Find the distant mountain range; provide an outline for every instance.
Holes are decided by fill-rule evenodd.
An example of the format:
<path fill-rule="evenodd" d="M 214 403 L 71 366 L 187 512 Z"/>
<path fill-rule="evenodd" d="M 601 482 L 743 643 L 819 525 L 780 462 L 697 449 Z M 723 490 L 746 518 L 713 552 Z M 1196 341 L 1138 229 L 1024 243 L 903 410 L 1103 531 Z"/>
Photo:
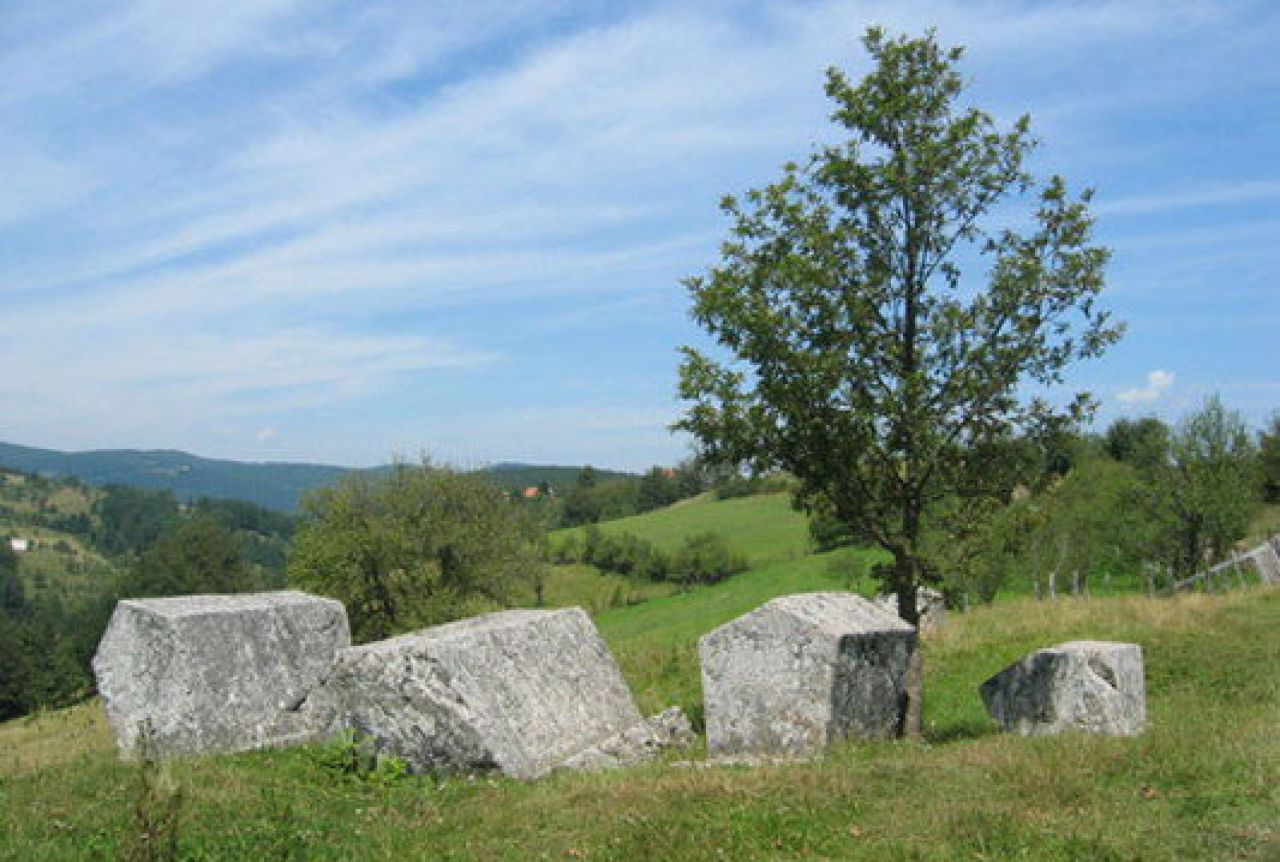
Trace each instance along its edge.
<path fill-rule="evenodd" d="M 0 443 L 0 467 L 57 477 L 73 476 L 90 485 L 120 484 L 153 489 L 169 489 L 182 501 L 201 497 L 247 500 L 275 510 L 296 512 L 303 492 L 332 484 L 343 474 L 357 470 L 383 471 L 387 467 L 355 468 L 302 463 L 248 462 L 205 458 L 176 450 L 100 450 L 81 452 L 66 452 Z M 545 466 L 505 463 L 483 469 L 499 484 L 510 489 L 547 483 L 556 488 L 574 483 L 580 468 L 568 466 Z M 601 480 L 627 475 L 613 471 L 597 470 Z"/>

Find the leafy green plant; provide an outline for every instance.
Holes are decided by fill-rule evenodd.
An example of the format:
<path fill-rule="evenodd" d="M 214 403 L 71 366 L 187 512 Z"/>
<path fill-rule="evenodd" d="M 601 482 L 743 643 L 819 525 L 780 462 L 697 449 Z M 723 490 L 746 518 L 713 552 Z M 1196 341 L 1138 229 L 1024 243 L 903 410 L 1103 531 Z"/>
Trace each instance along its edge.
<path fill-rule="evenodd" d="M 347 728 L 329 742 L 314 747 L 313 754 L 315 762 L 322 767 L 347 777 L 351 777 L 370 784 L 388 786 L 401 782 L 409 775 L 408 763 L 402 758 L 384 754 L 378 751 L 374 739 Z"/>

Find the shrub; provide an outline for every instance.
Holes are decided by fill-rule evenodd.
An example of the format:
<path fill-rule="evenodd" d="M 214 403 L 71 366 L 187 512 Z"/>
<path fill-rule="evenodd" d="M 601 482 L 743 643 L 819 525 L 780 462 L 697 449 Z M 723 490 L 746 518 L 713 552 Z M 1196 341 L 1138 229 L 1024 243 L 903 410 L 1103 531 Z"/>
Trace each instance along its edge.
<path fill-rule="evenodd" d="M 714 532 L 706 532 L 687 537 L 674 562 L 673 568 L 682 583 L 689 584 L 697 583 L 708 584 L 720 581 L 747 568 L 746 558 L 731 547 L 722 535 Z"/>

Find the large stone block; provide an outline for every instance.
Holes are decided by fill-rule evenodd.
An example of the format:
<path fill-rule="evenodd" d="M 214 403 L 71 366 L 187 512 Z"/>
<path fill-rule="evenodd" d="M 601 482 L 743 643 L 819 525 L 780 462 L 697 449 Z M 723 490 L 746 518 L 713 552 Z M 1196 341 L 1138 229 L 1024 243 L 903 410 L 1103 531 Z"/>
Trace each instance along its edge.
<path fill-rule="evenodd" d="M 643 722 L 613 658 L 587 615 L 580 608 L 550 611 L 511 610 L 464 620 L 342 651 L 322 697 L 348 727 L 373 739 L 379 752 L 403 757 L 414 772 L 465 772 L 495 770 L 514 777 L 529 779 L 542 776 L 584 751 Z"/>
<path fill-rule="evenodd" d="M 811 757 L 838 740 L 889 737 L 898 734 L 903 716 L 907 667 L 916 639 L 915 630 L 891 612 L 851 593 L 812 593 L 777 598 L 705 635 L 699 643 L 709 756 L 714 758 Z"/>
<path fill-rule="evenodd" d="M 1039 650 L 984 682 L 979 691 L 989 713 L 1006 731 L 1027 735 L 1050 735 L 1071 731 L 1117 736 L 1137 735 L 1143 731 L 1145 723 L 1145 687 L 1142 648 L 1136 644 L 1093 641 L 1074 641 Z"/>
<path fill-rule="evenodd" d="M 329 717 L 303 707 L 308 695 L 326 678 L 337 652 L 350 644 L 347 616 L 341 603 L 294 591 L 238 595 L 208 595 L 119 601 L 93 661 L 94 672 L 120 751 L 126 755 L 135 753 L 144 729 L 157 756 L 239 751 L 309 742 L 330 732 Z"/>

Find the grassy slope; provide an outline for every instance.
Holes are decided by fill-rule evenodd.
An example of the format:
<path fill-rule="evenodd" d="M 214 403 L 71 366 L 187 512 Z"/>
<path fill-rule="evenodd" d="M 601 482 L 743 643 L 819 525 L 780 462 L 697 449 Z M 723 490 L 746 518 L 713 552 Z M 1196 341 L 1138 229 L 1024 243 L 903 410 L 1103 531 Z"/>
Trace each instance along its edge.
<path fill-rule="evenodd" d="M 926 744 L 882 743 L 841 748 L 820 764 L 748 769 L 652 767 L 598 776 L 566 775 L 531 784 L 502 780 L 408 780 L 384 787 L 331 773 L 307 749 L 177 762 L 166 771 L 187 796 L 180 841 L 187 858 L 405 859 L 1100 859 L 1104 860 L 1275 859 L 1280 851 L 1280 660 L 1280 590 L 1232 595 L 1010 603 L 961 615 L 928 642 Z M 0 726 L 0 859 L 110 859 L 128 827 L 137 769 L 115 763 L 97 704 Z M 984 716 L 974 688 L 988 675 L 1036 646 L 1082 636 L 1137 641 L 1146 649 L 1150 730 L 1133 741 L 1068 736 L 1034 741 L 996 734 Z M 665 614 L 645 606 L 609 614 L 602 623 L 629 666 L 637 630 L 649 627 L 676 644 L 721 614 L 667 601 Z M 691 683 L 672 677 L 664 700 L 675 700 Z"/>
<path fill-rule="evenodd" d="M 1280 858 L 1280 680 L 1274 670 L 1280 658 L 1280 590 L 1239 595 L 1010 602 L 960 615 L 927 641 L 926 744 L 886 743 L 846 747 L 821 764 L 744 770 L 652 767 L 604 776 L 559 776 L 531 785 L 501 780 L 406 781 L 384 788 L 330 772 L 308 750 L 175 762 L 167 772 L 187 796 L 181 841 L 186 858 L 433 859 L 1171 859 Z M 129 825 L 138 771 L 115 763 L 100 706 L 94 704 L 0 726 L 0 859 L 112 858 Z M 1037 646 L 1083 637 L 1138 641 L 1146 648 L 1151 731 L 1139 740 L 1005 738 L 995 733 L 974 690 L 983 679 Z M 598 613 L 597 620 L 646 713 L 676 702 L 700 717 L 696 640 L 702 633 L 776 595 L 816 589 L 871 589 L 856 573 L 866 552 L 845 551 L 765 564 L 722 584 Z M 768 516 L 798 519 L 780 496 L 720 502 L 701 500 L 630 522 L 630 529 L 661 543 L 716 524 L 732 542 L 751 541 L 755 560 L 789 560 L 802 550 L 803 521 L 763 532 Z M 597 574 L 586 567 L 564 567 L 552 574 L 547 603 L 608 607 L 618 591 L 648 595 L 670 589 Z"/>
<path fill-rule="evenodd" d="M 710 531 L 720 533 L 754 565 L 784 559 L 795 559 L 808 553 L 809 545 L 806 516 L 791 509 L 789 494 L 781 493 L 723 500 L 706 495 L 646 514 L 602 523 L 599 528 L 606 533 L 627 532 L 649 541 L 663 549 L 676 550 L 687 536 Z"/>

